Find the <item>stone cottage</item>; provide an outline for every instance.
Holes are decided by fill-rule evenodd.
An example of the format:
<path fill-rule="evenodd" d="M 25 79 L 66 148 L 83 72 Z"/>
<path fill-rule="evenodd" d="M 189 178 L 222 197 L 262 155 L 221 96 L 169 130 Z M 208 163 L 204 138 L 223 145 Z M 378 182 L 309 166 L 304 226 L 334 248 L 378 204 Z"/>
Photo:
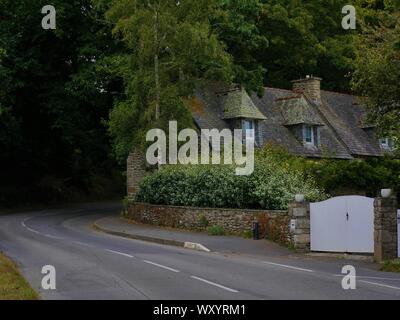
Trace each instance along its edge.
<path fill-rule="evenodd" d="M 393 150 L 393 140 L 389 137 L 377 137 L 374 125 L 366 123 L 366 107 L 360 104 L 358 97 L 351 95 L 321 90 L 321 78 L 307 76 L 306 78 L 292 81 L 293 86 L 291 90 L 272 88 L 265 88 L 262 98 L 256 94 L 249 95 L 241 86 L 227 88 L 219 85 L 212 84 L 198 88 L 192 98 L 185 102 L 192 113 L 194 121 L 198 129 L 255 129 L 255 135 L 254 139 L 257 147 L 262 147 L 267 144 L 282 146 L 293 154 L 317 159 L 328 156 L 332 158 L 347 160 L 362 157 L 378 157 Z M 129 157 L 127 163 L 127 175 L 128 197 L 133 198 L 137 189 L 138 182 L 144 174 L 143 155 L 137 152 L 132 152 Z"/>

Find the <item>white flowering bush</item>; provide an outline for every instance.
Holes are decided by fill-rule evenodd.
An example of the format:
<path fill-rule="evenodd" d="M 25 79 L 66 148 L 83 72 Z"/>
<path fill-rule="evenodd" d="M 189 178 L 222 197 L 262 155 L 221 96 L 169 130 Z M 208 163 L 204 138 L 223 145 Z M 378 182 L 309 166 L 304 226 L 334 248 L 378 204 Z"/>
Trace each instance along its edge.
<path fill-rule="evenodd" d="M 224 165 L 201 165 L 193 166 L 175 165 L 165 166 L 142 180 L 136 200 L 147 203 L 184 206 L 214 207 L 282 210 L 287 209 L 289 203 L 294 199 L 294 195 L 298 193 L 304 194 L 307 201 L 319 201 L 328 197 L 310 177 L 306 177 L 301 171 L 286 167 L 269 159 L 257 157 L 253 174 L 249 176 L 235 176 L 235 167 Z"/>

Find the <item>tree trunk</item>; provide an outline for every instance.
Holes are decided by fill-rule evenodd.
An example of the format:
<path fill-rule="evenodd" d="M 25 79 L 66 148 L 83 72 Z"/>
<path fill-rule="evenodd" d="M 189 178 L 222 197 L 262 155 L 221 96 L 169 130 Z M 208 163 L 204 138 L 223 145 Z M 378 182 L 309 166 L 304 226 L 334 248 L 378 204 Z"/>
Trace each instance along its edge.
<path fill-rule="evenodd" d="M 159 19 L 158 7 L 157 9 L 156 7 L 155 12 L 154 34 L 155 48 L 154 62 L 155 82 L 156 97 L 155 102 L 155 117 L 157 121 L 160 117 L 160 95 L 161 97 L 160 88 L 159 67 Z"/>

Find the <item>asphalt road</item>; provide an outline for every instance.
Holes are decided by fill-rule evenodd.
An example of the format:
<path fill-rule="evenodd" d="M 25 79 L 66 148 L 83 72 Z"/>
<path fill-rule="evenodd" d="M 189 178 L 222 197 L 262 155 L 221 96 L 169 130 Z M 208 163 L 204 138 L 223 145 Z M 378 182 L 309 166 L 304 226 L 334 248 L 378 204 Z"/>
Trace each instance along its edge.
<path fill-rule="evenodd" d="M 23 274 L 44 299 L 199 299 L 203 300 L 234 299 L 400 299 L 400 274 L 377 272 L 367 263 L 289 255 L 285 257 L 268 256 L 250 257 L 244 255 L 208 253 L 121 238 L 93 231 L 90 227 L 93 222 L 108 215 L 118 215 L 119 205 L 108 203 L 82 205 L 63 209 L 55 209 L 0 216 L 0 249 L 18 263 Z M 343 265 L 353 264 L 357 271 L 357 290 L 343 290 L 341 285 L 342 277 L 340 273 Z M 44 265 L 53 265 L 56 269 L 57 290 L 42 290 L 41 285 L 42 277 L 41 270 Z"/>

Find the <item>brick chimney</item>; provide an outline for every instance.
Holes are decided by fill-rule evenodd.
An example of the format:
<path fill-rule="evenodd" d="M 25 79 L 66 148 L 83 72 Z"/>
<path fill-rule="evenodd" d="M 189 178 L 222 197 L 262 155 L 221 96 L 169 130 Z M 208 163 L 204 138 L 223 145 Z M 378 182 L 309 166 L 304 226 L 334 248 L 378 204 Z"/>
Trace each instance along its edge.
<path fill-rule="evenodd" d="M 305 94 L 308 98 L 317 103 L 321 103 L 321 94 L 320 90 L 322 78 L 315 77 L 311 76 L 306 76 L 306 78 L 292 81 L 293 85 L 293 91 L 298 92 Z"/>

